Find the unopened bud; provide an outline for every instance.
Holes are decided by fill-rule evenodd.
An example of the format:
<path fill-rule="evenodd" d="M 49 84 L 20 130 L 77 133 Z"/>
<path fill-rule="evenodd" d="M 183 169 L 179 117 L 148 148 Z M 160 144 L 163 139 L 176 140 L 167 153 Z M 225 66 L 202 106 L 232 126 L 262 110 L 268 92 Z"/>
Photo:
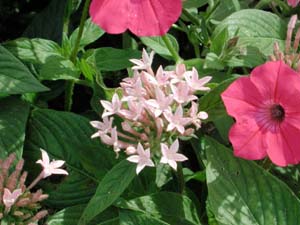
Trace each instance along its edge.
<path fill-rule="evenodd" d="M 125 151 L 127 155 L 131 155 L 136 153 L 136 148 L 132 146 L 128 146 L 130 147 L 127 147 Z"/>

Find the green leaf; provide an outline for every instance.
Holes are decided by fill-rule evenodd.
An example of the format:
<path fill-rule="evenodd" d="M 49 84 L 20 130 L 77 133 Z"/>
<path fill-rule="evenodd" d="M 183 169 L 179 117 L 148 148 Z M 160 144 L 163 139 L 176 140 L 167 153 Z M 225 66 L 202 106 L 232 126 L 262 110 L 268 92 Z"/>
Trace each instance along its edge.
<path fill-rule="evenodd" d="M 82 213 L 86 206 L 85 204 L 78 205 L 66 208 L 60 211 L 49 217 L 48 216 L 47 223 L 49 225 L 76 225 Z M 114 225 L 118 225 L 120 224 L 116 222 L 119 220 L 118 216 L 118 212 L 119 211 L 114 208 L 109 208 L 99 215 L 91 225 L 97 224 L 100 222 L 102 222 L 98 225 L 109 225 L 107 224 Z"/>
<path fill-rule="evenodd" d="M 173 57 L 171 53 L 168 49 L 164 41 L 163 41 L 162 37 L 156 36 L 158 37 L 142 37 L 140 38 L 143 43 L 144 44 L 153 50 L 158 54 L 167 59 L 173 59 Z M 169 34 L 167 34 L 167 36 L 169 39 L 175 51 L 179 52 L 179 45 L 175 37 Z"/>
<path fill-rule="evenodd" d="M 235 79 L 236 78 L 231 78 L 220 83 L 217 87 L 213 89 L 202 97 L 201 98 L 199 105 L 200 110 L 208 113 L 208 119 L 205 121 L 212 121 L 224 116 L 227 115 L 227 114 L 224 107 L 223 102 L 220 95 Z"/>
<path fill-rule="evenodd" d="M 120 225 L 153 225 L 170 225 L 158 219 L 148 215 L 138 212 L 130 211 L 126 210 L 122 210 L 120 213 Z"/>
<path fill-rule="evenodd" d="M 210 17 L 210 19 L 218 21 L 221 21 L 231 14 L 235 12 L 240 10 L 241 8 L 241 6 L 239 2 L 242 2 L 238 0 L 227 0 L 225 1 L 219 1 L 219 5 L 217 7 L 212 13 Z"/>
<path fill-rule="evenodd" d="M 176 224 L 185 225 L 200 224 L 196 209 L 192 201 L 187 197 L 176 193 L 168 192 L 161 192 L 155 194 L 144 196 L 127 201 L 122 200 L 116 203 L 116 205 L 124 209 L 128 209 L 142 213 L 145 216 L 150 216 L 163 222 L 167 224 Z M 122 217 L 119 218 L 122 219 Z"/>
<path fill-rule="evenodd" d="M 40 156 L 39 148 L 45 149 L 53 158 L 65 160 L 68 167 L 81 174 L 84 176 L 89 177 L 95 180 L 101 179 L 101 177 L 92 171 L 86 169 L 85 161 L 98 163 L 98 170 L 108 171 L 112 167 L 113 151 L 107 148 L 97 140 L 89 138 L 95 131 L 89 123 L 89 120 L 84 117 L 71 113 L 45 109 L 45 110 L 33 110 L 29 123 L 28 130 L 28 135 L 26 141 L 26 156 L 30 159 L 27 164 L 34 168 L 35 162 Z"/>
<path fill-rule="evenodd" d="M 103 47 L 105 48 L 101 48 L 95 49 L 95 59 L 97 68 L 101 71 L 117 71 L 123 69 L 125 69 L 132 66 L 132 63 L 128 60 L 137 58 L 137 59 L 141 58 L 141 54 L 139 51 L 130 49 L 119 49 L 108 47 Z"/>
<path fill-rule="evenodd" d="M 241 49 L 240 49 L 239 53 L 234 57 L 233 57 L 228 60 L 226 60 L 226 64 L 230 67 L 245 67 L 252 68 L 262 64 L 267 61 L 266 56 L 262 54 L 262 53 L 258 48 L 250 46 L 245 47 L 247 48 Z"/>
<path fill-rule="evenodd" d="M 20 94 L 24 93 L 33 92 L 47 91 L 48 89 L 37 81 L 25 65 L 23 64 L 7 50 L 4 47 L 0 46 L 0 94 Z"/>
<path fill-rule="evenodd" d="M 15 97 L 9 97 L 0 99 L 0 154 L 0 159 L 6 158 L 9 154 L 14 152 L 20 159 L 23 151 L 23 143 L 25 139 L 25 130 L 26 126 L 27 118 L 29 114 L 29 110 L 30 108 L 28 104 L 19 99 Z"/>
<path fill-rule="evenodd" d="M 24 38 L 20 38 L 15 40 L 4 43 L 4 46 L 17 57 L 23 61 L 28 62 L 35 64 L 41 64 L 45 63 L 48 57 L 55 55 L 60 55 L 60 48 L 58 44 L 50 40 L 43 39 L 37 38 L 32 39 Z"/>
<path fill-rule="evenodd" d="M 78 68 L 76 68 L 74 64 L 69 60 L 61 56 L 51 56 L 46 59 L 46 61 L 41 67 L 39 74 L 39 79 L 42 80 L 61 80 L 59 79 L 68 80 L 75 80 L 79 78 L 80 72 Z"/>
<path fill-rule="evenodd" d="M 206 137 L 207 144 L 206 149 L 206 153 L 208 162 L 206 170 L 207 174 L 208 196 L 211 209 L 215 215 L 217 220 L 222 224 L 235 225 L 246 225 L 251 224 L 255 225 L 278 224 L 283 225 L 300 224 L 300 220 L 298 213 L 300 210 L 300 202 L 293 192 L 289 189 L 287 185 L 260 167 L 256 163 L 234 157 L 231 151 L 213 139 Z"/>
<path fill-rule="evenodd" d="M 83 34 L 80 41 L 80 45 L 78 45 L 82 48 L 89 44 L 93 43 L 95 41 L 103 35 L 104 35 L 105 31 L 102 30 L 99 26 L 92 22 L 90 18 L 85 22 L 83 32 Z M 79 29 L 78 27 L 71 35 L 70 38 L 71 46 L 74 46 L 78 35 Z"/>
<path fill-rule="evenodd" d="M 213 33 L 212 42 L 214 42 L 214 40 L 224 29 L 228 29 L 228 40 L 238 35 L 239 39 L 237 46 L 242 47 L 251 46 L 260 49 L 263 54 L 267 56 L 273 54 L 273 45 L 276 40 L 282 48 L 284 45 L 287 26 L 285 22 L 280 18 L 276 15 L 272 13 L 260 10 L 252 9 L 244 9 L 246 10 L 241 10 L 232 14 L 223 21 L 218 25 Z"/>
<path fill-rule="evenodd" d="M 65 11 L 67 4 L 67 0 L 52 0 L 46 8 L 41 12 L 36 15 L 31 23 L 26 29 L 22 36 L 24 37 L 33 38 L 40 38 L 49 39 L 61 44 L 63 29 L 63 20 Z"/>
<path fill-rule="evenodd" d="M 192 8 L 198 8 L 203 6 L 207 4 L 208 2 L 208 0 L 185 0 L 183 3 L 183 7 L 187 9 Z"/>
<path fill-rule="evenodd" d="M 62 210 L 49 217 L 48 216 L 47 223 L 49 225 L 72 225 L 76 224 L 81 214 L 85 207 L 85 205 L 78 205 L 70 207 L 69 207 Z"/>
<path fill-rule="evenodd" d="M 41 184 L 50 196 L 46 203 L 53 208 L 60 208 L 80 204 L 87 203 L 94 194 L 98 183 L 106 173 L 113 166 L 115 154 L 111 149 L 108 149 L 97 140 L 93 140 L 89 137 L 96 131 L 89 125 L 89 120 L 84 117 L 71 113 L 48 110 L 34 110 L 29 121 L 28 125 L 24 157 L 26 160 L 27 169 L 32 175 L 41 169 L 35 163 L 41 154 L 38 148 L 42 148 L 47 151 L 51 158 L 66 160 L 66 165 L 70 175 L 63 178 L 62 182 L 55 184 L 47 182 L 43 185 Z"/>
<path fill-rule="evenodd" d="M 91 180 L 89 177 L 78 173 L 78 172 L 68 169 L 70 175 L 66 176 L 61 176 L 62 179 L 61 182 L 57 184 L 48 182 L 42 183 L 40 184 L 45 192 L 49 194 L 49 198 L 45 200 L 45 204 L 54 209 L 59 209 L 79 204 L 83 204 L 87 203 L 94 194 L 97 186 L 95 181 Z"/>
<path fill-rule="evenodd" d="M 123 160 L 118 164 L 111 169 L 104 177 L 99 184 L 99 185 L 95 194 L 88 204 L 83 213 L 79 221 L 78 225 L 85 225 L 108 207 L 121 195 L 131 182 L 136 175 L 135 170 L 136 165 L 127 161 L 128 160 Z"/>

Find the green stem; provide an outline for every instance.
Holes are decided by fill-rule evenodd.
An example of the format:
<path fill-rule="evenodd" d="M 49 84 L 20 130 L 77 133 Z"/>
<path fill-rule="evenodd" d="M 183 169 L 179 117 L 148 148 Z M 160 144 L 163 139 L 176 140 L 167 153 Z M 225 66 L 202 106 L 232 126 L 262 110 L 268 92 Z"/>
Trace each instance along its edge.
<path fill-rule="evenodd" d="M 288 6 L 287 5 L 284 1 L 280 0 L 273 0 L 278 6 L 282 8 L 284 12 L 289 11 L 290 7 Z"/>
<path fill-rule="evenodd" d="M 185 187 L 185 183 L 183 173 L 182 167 L 181 163 L 177 163 L 177 176 L 178 188 L 178 192 L 181 194 L 185 193 L 184 192 Z"/>
<path fill-rule="evenodd" d="M 162 36 L 162 40 L 163 40 L 166 46 L 172 55 L 174 60 L 176 63 L 177 64 L 181 63 L 183 61 L 177 52 L 172 45 L 172 44 L 168 36 L 166 35 L 168 34 Z"/>
<path fill-rule="evenodd" d="M 197 66 L 202 67 L 205 61 L 204 59 L 200 58 L 192 58 L 194 59 L 189 59 L 184 61 L 183 63 L 187 66 L 189 67 L 193 67 Z"/>
<path fill-rule="evenodd" d="M 196 58 L 200 58 L 200 54 L 199 45 L 197 44 L 193 44 L 195 54 Z"/>
<path fill-rule="evenodd" d="M 265 158 L 262 163 L 262 167 L 267 171 L 271 171 L 269 170 L 271 169 L 273 165 L 272 161 L 268 158 Z"/>
<path fill-rule="evenodd" d="M 70 59 L 73 63 L 75 63 L 77 54 L 80 46 L 80 43 L 82 36 L 84 28 L 84 24 L 86 20 L 88 13 L 89 5 L 91 0 L 86 0 L 84 6 L 83 11 L 81 17 L 79 28 L 78 34 L 76 40 L 75 45 L 73 49 L 71 54 Z"/>
<path fill-rule="evenodd" d="M 200 23 L 198 18 L 193 15 L 188 11 L 185 9 L 183 9 L 182 12 L 183 15 L 187 17 L 190 21 L 194 23 L 195 25 L 200 26 Z"/>
<path fill-rule="evenodd" d="M 256 4 L 254 8 L 257 9 L 262 9 L 269 4 L 272 0 L 262 0 L 260 1 Z"/>
<path fill-rule="evenodd" d="M 82 36 L 84 28 L 84 24 L 86 20 L 88 13 L 89 5 L 91 0 L 86 0 L 84 6 L 80 21 L 79 30 L 76 40 L 75 45 L 72 51 L 70 56 L 70 60 L 75 64 L 76 64 L 76 60 L 80 45 L 80 43 Z M 75 82 L 73 81 L 67 81 L 65 87 L 65 110 L 67 111 L 71 111 L 73 101 L 72 100 L 73 95 L 74 91 Z"/>
<path fill-rule="evenodd" d="M 219 1 L 214 5 L 213 6 L 213 7 L 208 13 L 205 17 L 205 20 L 207 20 L 215 11 L 219 5 L 220 3 L 220 1 Z"/>

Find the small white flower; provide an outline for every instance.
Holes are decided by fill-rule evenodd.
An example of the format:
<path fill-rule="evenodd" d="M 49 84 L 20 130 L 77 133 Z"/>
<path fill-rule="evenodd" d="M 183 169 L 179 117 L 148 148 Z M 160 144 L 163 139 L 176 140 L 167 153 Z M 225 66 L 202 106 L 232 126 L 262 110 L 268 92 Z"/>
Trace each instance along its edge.
<path fill-rule="evenodd" d="M 188 160 L 188 158 L 182 154 L 178 153 L 177 152 L 179 148 L 179 143 L 177 138 L 170 147 L 170 148 L 165 144 L 161 143 L 161 147 L 162 157 L 160 161 L 161 163 L 168 164 L 175 170 L 177 170 L 177 163 L 175 162 L 181 162 L 187 160 Z"/>
<path fill-rule="evenodd" d="M 153 167 L 155 166 L 152 160 L 151 159 L 150 150 L 149 148 L 145 150 L 144 149 L 143 147 L 139 142 L 137 148 L 137 154 L 139 155 L 133 155 L 127 158 L 127 160 L 131 162 L 136 163 L 138 164 L 136 169 L 136 173 L 139 174 L 146 166 Z"/>
<path fill-rule="evenodd" d="M 42 159 L 38 160 L 36 163 L 41 164 L 43 168 L 42 175 L 43 173 L 43 178 L 45 178 L 53 174 L 59 174 L 68 175 L 68 173 L 67 171 L 63 169 L 58 169 L 66 162 L 62 160 L 53 160 L 51 163 L 49 157 L 46 151 L 42 149 L 40 149 L 42 153 Z"/>

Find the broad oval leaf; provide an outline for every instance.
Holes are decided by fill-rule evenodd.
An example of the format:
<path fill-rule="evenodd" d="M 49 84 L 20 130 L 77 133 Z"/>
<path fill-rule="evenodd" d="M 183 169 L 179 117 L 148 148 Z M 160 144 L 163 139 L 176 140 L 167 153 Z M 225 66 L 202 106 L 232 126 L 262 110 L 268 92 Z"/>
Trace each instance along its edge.
<path fill-rule="evenodd" d="M 92 22 L 90 18 L 88 19 L 87 19 L 84 25 L 83 33 L 81 38 L 80 41 L 80 47 L 84 47 L 87 45 L 92 43 L 105 34 L 105 31 L 103 30 L 97 25 Z M 75 45 L 79 30 L 79 28 L 78 28 L 71 34 L 70 38 L 71 46 L 75 46 Z"/>
<path fill-rule="evenodd" d="M 30 25 L 27 27 L 22 36 L 24 37 L 33 38 L 40 38 L 49 39 L 54 41 L 58 43 L 61 43 L 63 31 L 64 15 L 65 13 L 68 0 L 51 0 L 47 7 L 35 16 L 32 21 Z"/>
<path fill-rule="evenodd" d="M 43 185 L 50 195 L 47 203 L 53 207 L 58 208 L 80 204 L 87 203 L 95 192 L 98 183 L 106 173 L 113 165 L 115 161 L 115 155 L 113 151 L 104 146 L 97 140 L 92 140 L 90 137 L 95 131 L 90 125 L 87 118 L 71 113 L 45 109 L 46 110 L 34 110 L 31 115 L 28 125 L 24 157 L 26 160 L 27 170 L 30 170 L 31 175 L 40 169 L 35 163 L 41 154 L 39 148 L 45 149 L 52 158 L 65 160 L 67 168 L 71 175 L 63 177 L 63 181 L 58 184 L 54 184 L 47 182 Z"/>
<path fill-rule="evenodd" d="M 147 46 L 155 51 L 155 53 L 156 53 L 163 57 L 167 59 L 173 59 L 173 57 L 171 53 L 168 49 L 165 43 L 162 38 L 162 37 L 157 36 L 159 37 L 141 37 L 141 41 Z M 172 46 L 175 50 L 175 51 L 179 52 L 179 45 L 177 41 L 173 35 L 167 34 L 167 37 L 170 41 L 172 45 Z"/>
<path fill-rule="evenodd" d="M 206 121 L 213 121 L 221 117 L 223 117 L 227 114 L 220 95 L 236 78 L 232 78 L 226 80 L 222 82 L 216 87 L 212 90 L 204 95 L 201 99 L 199 105 L 200 110 L 203 111 L 207 112 L 209 117 Z"/>
<path fill-rule="evenodd" d="M 139 212 L 145 215 L 150 216 L 163 222 L 167 224 L 196 225 L 200 224 L 196 208 L 191 200 L 187 197 L 176 193 L 168 192 L 162 192 L 154 194 L 140 197 L 128 201 L 122 200 L 116 203 L 117 206 L 122 208 L 131 210 Z"/>
<path fill-rule="evenodd" d="M 32 92 L 36 92 L 47 91 L 48 88 L 39 83 L 37 79 L 33 76 L 26 66 L 23 64 L 13 55 L 10 52 L 0 45 L 0 94 L 20 94 Z"/>
<path fill-rule="evenodd" d="M 234 157 L 232 151 L 211 138 L 206 137 L 206 146 L 207 166 L 206 171 L 208 190 L 208 197 L 211 208 L 217 219 L 221 224 L 236 225 L 247 225 L 251 224 L 255 225 L 278 224 L 283 225 L 300 224 L 299 212 L 300 210 L 300 202 L 293 192 L 289 189 L 287 185 L 260 167 L 256 163 Z"/>
<path fill-rule="evenodd" d="M 108 47 L 105 47 L 101 48 L 95 49 L 94 55 L 96 63 L 96 67 L 101 71 L 117 71 L 123 69 L 125 69 L 132 66 L 132 63 L 128 60 L 138 58 L 138 60 L 141 56 L 141 55 L 140 51 L 129 49 L 119 49 Z"/>
<path fill-rule="evenodd" d="M 76 80 L 78 79 L 80 74 L 80 70 L 69 60 L 61 56 L 57 55 L 53 55 L 49 57 L 48 57 L 45 62 L 41 67 L 39 73 L 39 79 L 42 80 Z"/>
<path fill-rule="evenodd" d="M 85 204 L 79 204 L 81 205 L 77 205 L 70 207 L 66 208 L 58 212 L 51 216 L 47 219 L 47 225 L 75 225 L 78 221 L 82 213 L 86 206 Z M 119 225 L 119 221 L 118 210 L 115 208 L 109 208 L 106 210 L 97 217 L 91 225 L 97 225 L 95 224 L 102 225 Z"/>
<path fill-rule="evenodd" d="M 19 99 L 15 97 L 8 97 L 6 98 L 0 99 L 0 155 L 0 159 L 6 158 L 9 154 L 14 152 L 20 159 L 23 151 L 23 145 L 25 138 L 25 130 L 30 107 L 28 104 Z"/>
<path fill-rule="evenodd" d="M 29 62 L 35 64 L 41 64 L 45 63 L 48 57 L 55 55 L 60 55 L 60 48 L 58 44 L 53 41 L 39 38 L 30 39 L 26 38 L 21 38 L 14 40 L 4 43 L 4 46 L 17 57 L 23 61 L 25 62 Z"/>
<path fill-rule="evenodd" d="M 218 25 L 213 33 L 212 42 L 222 33 L 224 29 L 228 29 L 228 39 L 238 36 L 239 37 L 238 46 L 251 46 L 256 47 L 261 50 L 262 53 L 268 56 L 273 53 L 273 46 L 275 42 L 278 42 L 280 46 L 284 46 L 285 39 L 287 26 L 285 22 L 280 18 L 276 15 L 272 13 L 260 10 L 252 9 L 244 9 L 246 10 L 241 10 L 232 14 L 224 20 Z"/>
<path fill-rule="evenodd" d="M 139 212 L 126 210 L 122 210 L 120 213 L 120 225 L 161 225 L 171 225 L 167 223 L 149 215 L 144 214 Z"/>
<path fill-rule="evenodd" d="M 84 117 L 71 113 L 45 109 L 43 110 L 34 110 L 29 121 L 28 131 L 28 135 L 26 139 L 26 155 L 30 160 L 29 164 L 34 168 L 34 163 L 40 156 L 39 148 L 45 149 L 53 158 L 65 160 L 68 167 L 85 176 L 92 177 L 96 181 L 102 178 L 105 172 L 109 170 L 112 166 L 114 161 L 114 155 L 113 151 L 107 148 L 97 140 L 93 140 L 89 137 L 96 131 L 91 126 L 88 119 Z M 92 170 L 91 167 L 95 167 L 103 173 L 94 174 L 96 169 Z M 89 162 L 89 169 L 85 166 L 85 162 Z"/>
<path fill-rule="evenodd" d="M 126 160 L 123 160 L 118 164 L 111 169 L 104 177 L 99 184 L 97 190 L 95 194 L 90 201 L 84 211 L 77 225 L 85 225 L 108 207 L 113 204 L 114 201 L 121 195 L 131 182 L 136 175 L 135 170 L 135 164 L 131 163 Z"/>

